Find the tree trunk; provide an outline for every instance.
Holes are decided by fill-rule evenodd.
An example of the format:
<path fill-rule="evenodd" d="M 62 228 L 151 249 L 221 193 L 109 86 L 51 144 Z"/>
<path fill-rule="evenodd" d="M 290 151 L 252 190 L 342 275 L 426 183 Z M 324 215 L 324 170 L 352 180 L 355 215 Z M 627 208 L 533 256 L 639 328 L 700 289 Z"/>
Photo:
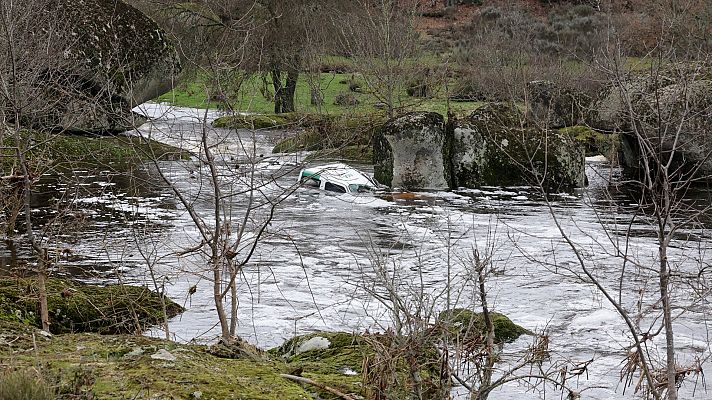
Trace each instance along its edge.
<path fill-rule="evenodd" d="M 295 99 L 296 87 L 299 75 L 299 71 L 295 69 L 290 69 L 287 74 L 286 84 L 284 93 L 285 93 L 283 101 L 283 112 L 295 112 Z"/>
<path fill-rule="evenodd" d="M 664 233 L 665 225 L 663 225 L 659 238 L 660 242 L 659 249 L 660 262 L 659 279 L 663 318 L 663 322 L 665 330 L 666 348 L 667 390 L 667 400 L 677 400 L 676 370 L 676 366 L 674 342 L 674 336 L 669 288 L 670 269 L 668 265 L 667 250 L 668 243 L 667 238 Z"/>
<path fill-rule="evenodd" d="M 296 86 L 299 75 L 299 71 L 295 69 L 289 69 L 287 73 L 285 86 L 282 85 L 282 72 L 279 66 L 274 65 L 271 72 L 273 84 L 275 92 L 275 103 L 274 112 L 277 114 L 282 113 L 295 112 L 295 103 L 294 99 L 296 91 Z"/>
<path fill-rule="evenodd" d="M 43 249 L 42 254 L 39 255 L 38 266 L 38 294 L 40 306 L 40 312 L 42 327 L 45 332 L 50 332 L 49 314 L 48 310 L 46 285 L 47 271 L 47 266 L 46 259 L 47 253 L 46 249 Z"/>
<path fill-rule="evenodd" d="M 271 72 L 272 81 L 274 89 L 274 110 L 275 114 L 282 113 L 283 105 L 284 88 L 282 87 L 281 76 L 282 74 L 280 69 L 277 65 L 273 65 Z"/>

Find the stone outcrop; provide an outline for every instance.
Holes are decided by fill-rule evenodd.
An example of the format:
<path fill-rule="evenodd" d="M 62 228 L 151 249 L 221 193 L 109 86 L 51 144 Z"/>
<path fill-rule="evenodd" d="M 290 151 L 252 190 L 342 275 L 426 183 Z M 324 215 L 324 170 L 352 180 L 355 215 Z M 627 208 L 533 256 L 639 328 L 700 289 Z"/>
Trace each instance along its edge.
<path fill-rule="evenodd" d="M 575 93 L 572 90 L 558 87 L 552 81 L 532 81 L 527 84 L 526 91 L 527 120 L 533 124 L 543 129 L 554 129 L 577 125 L 584 119 L 584 111 L 588 101 L 582 95 Z"/>
<path fill-rule="evenodd" d="M 450 175 L 450 169 L 444 154 L 450 147 L 446 140 L 446 135 L 444 119 L 440 114 L 431 112 L 414 112 L 391 120 L 378 132 L 374 140 L 374 176 L 380 183 L 404 189 L 445 189 L 449 187 Z"/>
<path fill-rule="evenodd" d="M 555 130 L 531 128 L 522 125 L 523 118 L 515 106 L 503 103 L 491 103 L 474 110 L 466 119 L 458 121 L 454 129 L 453 149 L 451 154 L 453 166 L 453 187 L 475 187 L 483 185 L 500 186 L 527 185 L 543 185 L 546 190 L 568 190 L 585 185 L 585 166 L 584 153 L 580 144 L 572 137 Z"/>
<path fill-rule="evenodd" d="M 469 117 L 446 126 L 441 115 L 434 113 L 412 113 L 388 122 L 374 141 L 374 174 L 378 181 L 389 186 L 407 189 L 437 189 L 486 186 L 543 185 L 546 190 L 568 190 L 585 185 L 585 164 L 583 147 L 571 135 L 555 130 L 543 130 L 525 127 L 523 115 L 512 104 L 492 103 L 476 109 Z"/>
<path fill-rule="evenodd" d="M 37 128 L 98 133 L 122 131 L 138 122 L 131 108 L 170 90 L 175 76 L 181 70 L 176 51 L 157 24 L 143 13 L 120 0 L 49 0 L 43 12 L 53 16 L 41 25 L 33 35 L 34 47 L 40 49 L 45 42 L 49 52 L 48 57 L 37 57 L 38 65 L 25 66 L 24 76 L 30 76 L 19 87 L 36 98 L 24 114 L 23 123 Z"/>
<path fill-rule="evenodd" d="M 605 132 L 621 132 L 623 161 L 626 166 L 635 169 L 642 167 L 643 157 L 647 158 L 648 164 L 653 167 L 657 164 L 656 159 L 662 155 L 662 162 L 667 163 L 668 158 L 673 157 L 672 170 L 685 171 L 696 171 L 698 176 L 712 174 L 712 91 L 712 74 L 706 73 L 699 67 L 677 65 L 672 68 L 659 71 L 653 76 L 633 76 L 610 88 L 595 102 L 588 123 L 592 127 Z"/>

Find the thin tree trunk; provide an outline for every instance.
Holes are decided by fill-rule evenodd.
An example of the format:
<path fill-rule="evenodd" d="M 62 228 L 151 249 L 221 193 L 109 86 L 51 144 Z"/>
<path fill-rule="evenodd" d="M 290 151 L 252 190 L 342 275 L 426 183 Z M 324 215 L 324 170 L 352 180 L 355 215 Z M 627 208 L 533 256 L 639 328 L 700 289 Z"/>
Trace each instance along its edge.
<path fill-rule="evenodd" d="M 485 364 L 480 385 L 477 391 L 473 393 L 473 400 L 486 400 L 491 389 L 492 375 L 495 359 L 494 338 L 495 332 L 491 314 L 488 307 L 485 282 L 485 272 L 486 264 L 479 258 L 479 253 L 475 253 L 476 270 L 481 304 L 486 331 L 487 331 L 485 352 L 486 352 Z"/>
<path fill-rule="evenodd" d="M 14 136 L 16 144 L 16 156 L 23 174 L 23 195 L 25 218 L 25 226 L 27 238 L 38 260 L 38 288 L 39 292 L 38 299 L 42 324 L 42 329 L 49 332 L 49 321 L 46 288 L 46 273 L 47 275 L 46 253 L 37 241 L 34 235 L 31 213 L 31 189 L 32 183 L 27 160 L 25 156 L 28 149 L 23 144 L 20 132 L 19 118 L 16 118 L 14 130 Z"/>
<path fill-rule="evenodd" d="M 46 282 L 47 276 L 47 266 L 46 259 L 47 253 L 46 249 L 42 249 L 41 253 L 38 257 L 38 293 L 40 308 L 40 314 L 43 331 L 49 332 L 50 328 L 47 298 Z"/>
<path fill-rule="evenodd" d="M 280 69 L 275 65 L 274 65 L 271 71 L 272 80 L 275 93 L 274 98 L 274 110 L 275 114 L 283 113 L 284 91 L 285 90 L 282 86 L 281 77 L 282 74 Z"/>

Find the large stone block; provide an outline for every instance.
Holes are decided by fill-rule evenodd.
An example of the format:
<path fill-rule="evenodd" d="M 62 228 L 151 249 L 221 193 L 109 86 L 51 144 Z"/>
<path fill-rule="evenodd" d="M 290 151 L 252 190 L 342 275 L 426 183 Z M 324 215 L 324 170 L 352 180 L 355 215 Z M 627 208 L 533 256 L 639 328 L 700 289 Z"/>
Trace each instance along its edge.
<path fill-rule="evenodd" d="M 381 183 L 389 186 L 411 190 L 416 189 L 445 189 L 449 187 L 450 172 L 449 165 L 444 156 L 448 153 L 449 145 L 446 140 L 444 119 L 440 114 L 429 112 L 415 112 L 390 120 L 376 136 L 374 144 L 374 177 Z"/>
<path fill-rule="evenodd" d="M 583 147 L 572 137 L 554 130 L 523 127 L 523 117 L 513 104 L 491 103 L 474 110 L 467 118 L 457 122 L 454 128 L 452 152 L 453 186 L 458 187 L 541 185 L 547 190 L 568 190 L 585 185 L 585 163 Z"/>
<path fill-rule="evenodd" d="M 604 132 L 620 132 L 623 146 L 623 163 L 629 168 L 642 170 L 646 165 L 656 169 L 672 160 L 668 171 L 695 173 L 697 177 L 712 176 L 712 79 L 712 74 L 699 66 L 675 65 L 652 74 L 632 75 L 609 87 L 594 104 L 588 124 Z"/>
<path fill-rule="evenodd" d="M 575 93 L 569 89 L 560 88 L 552 82 L 548 81 L 532 81 L 527 84 L 526 103 L 527 108 L 526 115 L 529 122 L 542 129 L 553 129 L 577 125 L 584 119 L 584 111 L 587 106 L 588 100 L 583 95 Z"/>

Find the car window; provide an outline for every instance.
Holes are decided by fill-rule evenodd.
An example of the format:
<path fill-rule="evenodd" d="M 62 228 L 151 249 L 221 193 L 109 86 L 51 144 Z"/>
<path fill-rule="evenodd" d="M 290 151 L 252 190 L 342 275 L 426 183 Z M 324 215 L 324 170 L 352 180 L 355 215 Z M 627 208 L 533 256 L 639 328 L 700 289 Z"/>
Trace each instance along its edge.
<path fill-rule="evenodd" d="M 357 193 L 355 192 L 361 193 L 368 192 L 372 190 L 372 188 L 366 185 L 356 184 L 350 184 L 349 187 L 349 191 L 353 193 Z"/>
<path fill-rule="evenodd" d="M 326 182 L 324 188 L 325 190 L 340 193 L 346 193 L 346 188 L 340 185 L 331 183 L 330 182 Z"/>
<path fill-rule="evenodd" d="M 305 186 L 317 187 L 317 189 L 320 185 L 320 180 L 312 177 L 313 178 L 309 178 L 303 179 L 302 184 Z"/>

